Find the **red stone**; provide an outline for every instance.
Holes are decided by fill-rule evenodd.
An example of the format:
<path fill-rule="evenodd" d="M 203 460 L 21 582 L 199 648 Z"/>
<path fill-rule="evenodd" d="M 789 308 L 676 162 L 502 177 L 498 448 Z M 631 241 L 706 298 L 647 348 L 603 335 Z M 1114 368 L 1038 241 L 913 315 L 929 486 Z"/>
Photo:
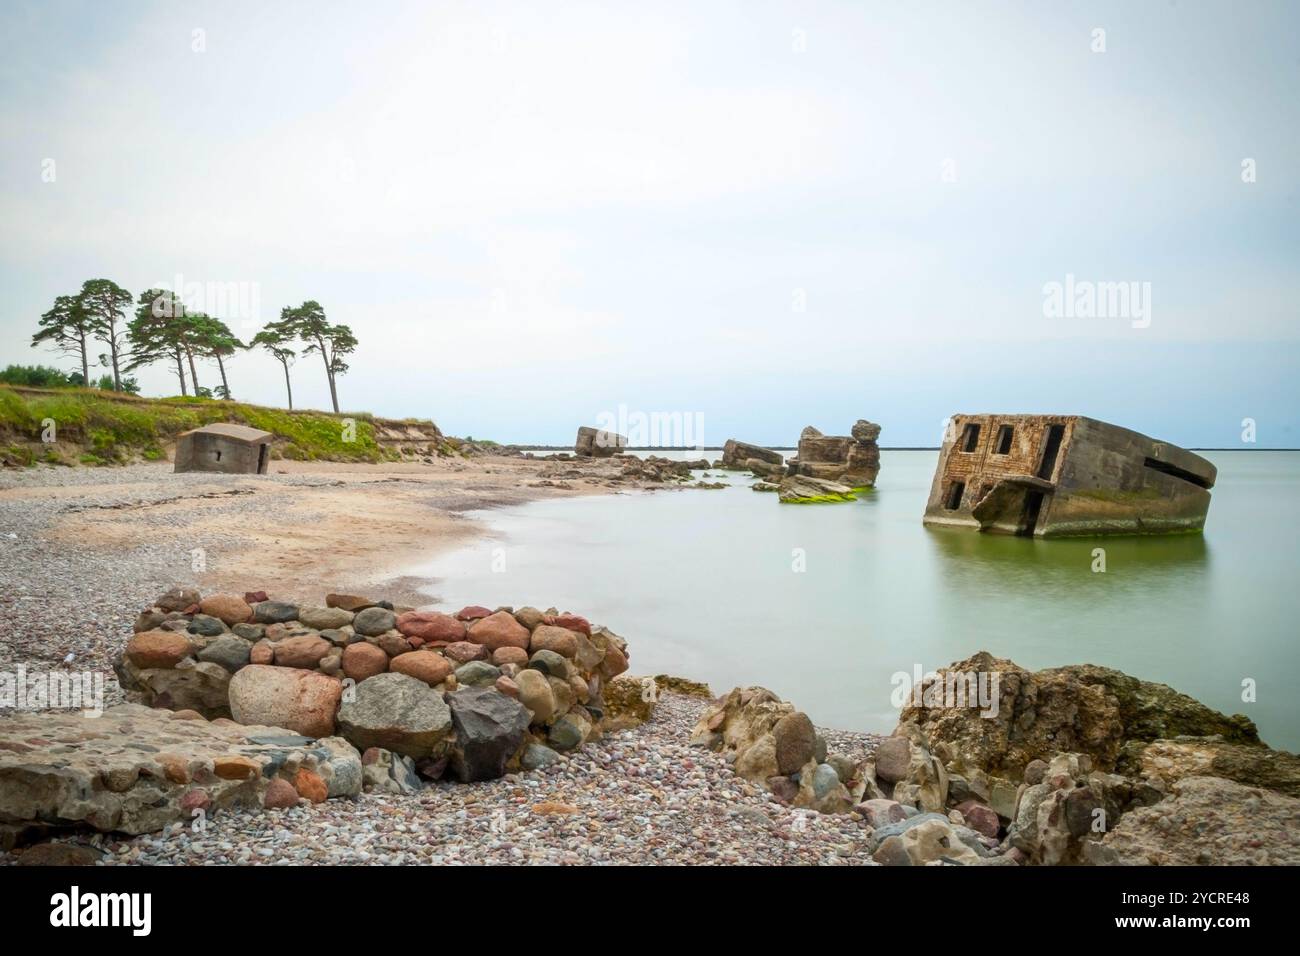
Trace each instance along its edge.
<path fill-rule="evenodd" d="M 554 617 L 550 623 L 556 626 L 579 632 L 589 637 L 591 633 L 591 626 L 587 619 L 578 615 L 566 612 Z"/>
<path fill-rule="evenodd" d="M 501 611 L 477 621 L 469 629 L 468 638 L 471 642 L 482 645 L 493 651 L 505 646 L 528 647 L 530 635 L 528 629 L 522 625 L 509 613 Z"/>
<path fill-rule="evenodd" d="M 487 648 L 481 645 L 466 641 L 459 641 L 450 644 L 445 648 L 444 652 L 447 657 L 459 663 L 465 663 L 477 660 L 485 660 L 490 656 Z"/>
<path fill-rule="evenodd" d="M 390 661 L 390 670 L 397 673 L 402 673 L 420 680 L 431 686 L 435 686 L 443 682 L 453 671 L 451 663 L 440 655 L 431 651 L 419 650 L 396 656 Z"/>
<path fill-rule="evenodd" d="M 426 643 L 436 641 L 456 642 L 464 640 L 466 631 L 465 624 L 450 615 L 434 611 L 407 612 L 397 616 L 396 629 L 408 638 L 418 638 Z"/>
<path fill-rule="evenodd" d="M 282 778 L 276 777 L 270 781 L 264 797 L 264 806 L 268 809 L 285 809 L 295 807 L 299 799 L 299 794 L 292 784 Z"/>
<path fill-rule="evenodd" d="M 205 789 L 195 788 L 186 792 L 181 798 L 180 807 L 187 814 L 192 814 L 194 810 L 201 810 L 206 811 L 211 805 L 211 798 Z"/>
<path fill-rule="evenodd" d="M 455 617 L 463 621 L 473 621 L 485 618 L 489 616 L 493 613 L 490 609 L 482 606 L 466 606 L 456 613 Z"/>
<path fill-rule="evenodd" d="M 143 669 L 158 668 L 174 668 L 177 663 L 190 654 L 190 643 L 183 635 L 173 631 L 159 630 L 152 630 L 134 634 L 128 643 L 125 652 L 126 656 L 138 667 Z"/>
<path fill-rule="evenodd" d="M 967 826 L 985 836 L 996 839 L 999 833 L 1000 824 L 997 814 L 989 807 L 972 800 L 966 800 L 955 808 L 962 814 Z"/>
<path fill-rule="evenodd" d="M 294 788 L 298 795 L 307 799 L 314 804 L 324 803 L 328 796 L 328 788 L 324 780 L 316 773 L 303 767 L 296 774 L 293 783 Z"/>
<path fill-rule="evenodd" d="M 348 645 L 344 648 L 341 659 L 342 670 L 346 677 L 359 682 L 388 670 L 389 660 L 388 656 L 381 648 L 363 641 Z"/>

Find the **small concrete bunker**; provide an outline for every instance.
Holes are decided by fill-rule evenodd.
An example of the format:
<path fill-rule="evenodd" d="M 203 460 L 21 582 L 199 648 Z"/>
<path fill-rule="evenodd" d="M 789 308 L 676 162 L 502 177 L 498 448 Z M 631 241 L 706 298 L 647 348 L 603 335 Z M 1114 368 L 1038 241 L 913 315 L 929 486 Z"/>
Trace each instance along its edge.
<path fill-rule="evenodd" d="M 266 474 L 269 461 L 273 433 L 233 423 L 218 423 L 187 431 L 178 436 L 175 454 L 174 472 L 186 472 L 197 471 L 248 474 Z"/>
<path fill-rule="evenodd" d="M 926 525 L 964 527 L 992 533 L 1042 536 L 1165 533 L 1203 530 L 1217 471 L 1212 463 L 1182 448 L 1115 425 L 1080 416 L 963 414 L 953 416 L 945 435 L 924 516 Z"/>

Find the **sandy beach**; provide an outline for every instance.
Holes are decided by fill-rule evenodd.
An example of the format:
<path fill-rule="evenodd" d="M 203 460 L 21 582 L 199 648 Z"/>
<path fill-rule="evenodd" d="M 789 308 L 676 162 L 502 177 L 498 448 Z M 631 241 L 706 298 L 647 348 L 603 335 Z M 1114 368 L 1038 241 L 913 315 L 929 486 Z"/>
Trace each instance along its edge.
<path fill-rule="evenodd" d="M 402 570 L 439 552 L 462 544 L 488 529 L 462 514 L 467 511 L 546 498 L 617 492 L 621 465 L 611 461 L 561 462 L 505 457 L 371 464 L 277 461 L 266 476 L 174 475 L 168 463 L 108 470 L 44 468 L 5 474 L 0 480 L 0 506 L 13 515 L 23 512 L 47 518 L 38 530 L 41 539 L 60 548 L 73 548 L 86 561 L 119 555 L 146 540 L 156 549 L 168 543 L 175 551 L 174 583 L 192 583 L 204 591 L 244 590 L 252 580 L 262 589 L 291 601 L 325 591 L 353 592 L 380 589 L 397 601 L 419 606 L 435 599 L 423 582 L 401 579 Z"/>

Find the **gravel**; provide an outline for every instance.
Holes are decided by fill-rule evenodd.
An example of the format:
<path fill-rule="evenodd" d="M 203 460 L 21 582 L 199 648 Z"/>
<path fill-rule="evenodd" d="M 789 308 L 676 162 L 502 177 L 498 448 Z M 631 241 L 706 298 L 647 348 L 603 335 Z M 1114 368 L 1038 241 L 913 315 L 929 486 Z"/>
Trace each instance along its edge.
<path fill-rule="evenodd" d="M 366 794 L 354 802 L 340 800 L 277 811 L 224 811 L 213 814 L 202 833 L 176 825 L 168 832 L 128 839 L 99 834 L 76 841 L 104 852 L 104 865 L 161 864 L 203 865 L 414 864 L 749 864 L 875 865 L 866 852 L 871 830 L 855 814 L 827 815 L 784 807 L 762 789 L 734 775 L 720 756 L 685 745 L 690 731 L 708 701 L 664 693 L 651 720 L 640 727 L 611 734 L 552 767 L 478 784 L 438 783 L 412 796 Z M 0 853 L 0 863 L 13 861 Z"/>
<path fill-rule="evenodd" d="M 192 549 L 195 545 L 173 513 L 151 513 L 150 506 L 183 497 L 230 497 L 204 511 L 204 515 L 274 520 L 277 506 L 274 497 L 241 493 L 245 477 L 206 474 L 171 474 L 169 464 L 151 464 L 111 468 L 71 468 L 47 467 L 0 471 L 0 491 L 15 490 L 0 500 L 0 617 L 6 624 L 0 635 L 0 667 L 23 663 L 29 667 L 63 665 L 72 670 L 99 670 L 111 674 L 112 659 L 124 646 L 138 612 L 172 585 L 197 585 Z M 139 509 L 132 522 L 140 530 L 137 538 L 113 549 L 80 548 L 75 540 L 44 536 L 59 519 L 71 513 L 120 508 Z M 258 480 L 293 485 L 326 485 L 334 483 L 329 477 L 302 475 L 261 476 Z M 205 531 L 202 543 L 206 549 L 240 546 L 239 536 Z M 20 493 L 27 488 L 86 489 L 81 493 L 25 497 Z M 121 700 L 110 694 L 109 705 Z"/>

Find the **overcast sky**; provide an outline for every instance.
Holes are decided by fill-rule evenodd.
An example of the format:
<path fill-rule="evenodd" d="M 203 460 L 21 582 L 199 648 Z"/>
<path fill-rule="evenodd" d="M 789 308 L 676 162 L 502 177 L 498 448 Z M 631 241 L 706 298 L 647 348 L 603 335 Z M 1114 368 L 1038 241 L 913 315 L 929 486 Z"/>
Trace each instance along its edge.
<path fill-rule="evenodd" d="M 1256 420 L 1259 446 L 1300 446 L 1300 203 L 1300 6 L 1283 3 L 772 3 L 66 3 L 5 1 L 0 17 L 7 52 L 0 64 L 0 363 L 75 363 L 28 345 L 39 314 L 90 277 L 110 278 L 136 293 L 153 285 L 243 288 L 246 306 L 221 315 L 245 339 L 284 307 L 314 298 L 361 340 L 339 393 L 344 409 L 434 418 L 446 431 L 511 441 L 570 442 L 576 426 L 619 410 L 700 414 L 708 444 L 734 437 L 790 445 L 806 423 L 841 434 L 860 416 L 883 423 L 882 445 L 935 444 L 950 412 L 1079 412 L 1189 445 L 1240 446 L 1243 418 Z M 1128 315 L 1047 315 L 1045 285 L 1137 282 Z M 283 405 L 278 364 L 251 353 L 229 365 L 236 398 Z M 325 373 L 309 356 L 293 368 L 296 404 L 328 407 Z M 175 380 L 162 365 L 141 373 L 145 394 L 175 394 Z"/>

